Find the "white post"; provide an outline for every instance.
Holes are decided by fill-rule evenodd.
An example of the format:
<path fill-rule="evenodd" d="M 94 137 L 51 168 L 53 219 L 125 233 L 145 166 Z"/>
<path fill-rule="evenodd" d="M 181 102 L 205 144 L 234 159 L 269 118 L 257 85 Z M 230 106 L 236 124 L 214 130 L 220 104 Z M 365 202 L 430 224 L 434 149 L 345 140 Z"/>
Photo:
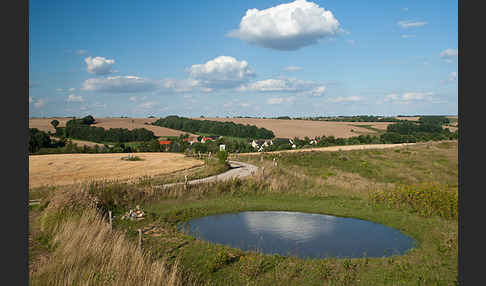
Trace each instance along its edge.
<path fill-rule="evenodd" d="M 112 229 L 112 211 L 110 211 L 108 212 L 109 216 L 109 221 L 110 229 Z"/>
<path fill-rule="evenodd" d="M 142 230 L 140 229 L 138 229 L 139 238 L 138 241 L 138 247 L 141 251 L 142 241 Z"/>

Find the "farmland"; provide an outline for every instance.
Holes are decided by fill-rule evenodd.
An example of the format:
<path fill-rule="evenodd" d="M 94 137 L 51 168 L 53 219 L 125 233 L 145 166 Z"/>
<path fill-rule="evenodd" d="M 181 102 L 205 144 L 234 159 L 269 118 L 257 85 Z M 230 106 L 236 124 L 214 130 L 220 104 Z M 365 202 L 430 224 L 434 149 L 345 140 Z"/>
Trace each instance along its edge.
<path fill-rule="evenodd" d="M 29 187 L 32 188 L 43 186 L 62 185 L 66 185 L 85 182 L 91 180 L 125 180 L 145 176 L 152 176 L 170 173 L 202 165 L 202 161 L 186 157 L 182 154 L 168 153 L 137 153 L 136 155 L 143 160 L 139 161 L 125 161 L 120 158 L 129 154 L 117 153 L 115 154 L 67 154 L 45 155 L 33 155 L 29 156 Z"/>
<path fill-rule="evenodd" d="M 163 270 L 157 263 L 165 265 L 167 271 L 178 271 L 173 277 L 183 285 L 451 285 L 457 284 L 458 242 L 457 207 L 458 165 L 457 140 L 411 144 L 384 149 L 353 150 L 337 152 L 281 152 L 277 154 L 265 153 L 260 157 L 240 155 L 239 160 L 265 168 L 265 176 L 256 175 L 247 179 L 192 186 L 187 190 L 176 186 L 169 190 L 154 190 L 150 183 L 106 182 L 94 185 L 56 187 L 53 197 L 43 197 L 39 207 L 31 207 L 31 215 L 43 218 L 32 220 L 31 234 L 33 243 L 30 250 L 32 265 L 31 277 L 34 285 L 42 285 L 49 281 L 63 281 L 69 284 L 77 284 L 92 276 L 99 280 L 92 285 L 103 285 L 104 281 L 117 281 L 118 285 L 138 277 L 133 274 L 126 278 L 120 274 L 134 270 L 122 262 L 100 267 L 102 261 L 119 258 L 109 251 L 122 242 L 127 245 L 121 249 L 126 257 L 146 256 L 142 269 L 152 269 L 153 274 Z M 384 257 L 303 259 L 293 256 L 282 256 L 242 250 L 223 245 L 208 243 L 187 235 L 176 228 L 178 223 L 202 216 L 251 210 L 272 210 L 305 212 L 359 218 L 393 227 L 414 238 L 418 245 L 403 255 Z M 105 219 L 89 224 L 92 209 L 85 205 L 83 191 L 100 198 L 102 209 L 114 211 L 115 220 L 111 231 Z M 148 214 L 142 221 L 125 221 L 118 218 L 136 203 Z M 137 229 L 143 229 L 142 251 L 137 250 Z M 49 233 L 58 224 L 70 231 Z M 57 247 L 49 249 L 53 233 Z M 72 239 L 78 241 L 75 247 L 70 247 Z M 84 208 L 81 223 L 78 211 Z M 40 260 L 38 252 L 49 258 Z M 97 233 L 103 234 L 103 240 L 97 239 Z M 278 159 L 278 167 L 273 164 L 273 158 Z M 76 259 L 65 260 L 65 257 L 80 257 Z M 63 274 L 70 270 L 69 278 Z"/>
<path fill-rule="evenodd" d="M 225 122 L 234 122 L 234 123 L 254 125 L 258 127 L 262 127 L 273 131 L 277 138 L 292 138 L 297 137 L 302 138 L 306 137 L 313 138 L 317 136 L 333 136 L 337 138 L 347 138 L 360 135 L 373 134 L 377 134 L 377 132 L 365 127 L 357 127 L 362 125 L 385 131 L 390 122 L 341 122 L 319 121 L 297 120 L 262 119 L 256 118 L 192 118 L 192 119 L 220 121 Z"/>
<path fill-rule="evenodd" d="M 115 128 L 126 128 L 130 130 L 137 128 L 144 128 L 149 130 L 153 132 L 155 136 L 163 137 L 166 136 L 178 136 L 187 132 L 180 131 L 158 126 L 150 125 L 153 122 L 157 120 L 157 118 L 96 118 L 96 123 L 91 126 L 101 127 L 106 129 Z M 55 132 L 55 130 L 50 123 L 52 120 L 56 119 L 60 122 L 59 127 L 65 127 L 67 121 L 73 119 L 71 117 L 67 118 L 29 118 L 29 128 L 36 128 L 43 131 L 48 131 Z"/>

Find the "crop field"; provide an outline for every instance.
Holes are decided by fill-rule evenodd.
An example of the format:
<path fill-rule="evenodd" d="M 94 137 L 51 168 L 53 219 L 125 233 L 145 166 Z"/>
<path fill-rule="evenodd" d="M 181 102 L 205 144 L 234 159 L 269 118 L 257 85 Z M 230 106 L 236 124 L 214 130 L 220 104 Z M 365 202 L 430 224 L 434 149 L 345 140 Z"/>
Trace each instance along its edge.
<path fill-rule="evenodd" d="M 176 130 L 158 126 L 148 125 L 158 119 L 156 118 L 96 118 L 96 123 L 91 126 L 102 127 L 106 129 L 115 128 L 126 128 L 130 130 L 137 128 L 144 128 L 149 130 L 153 132 L 155 136 L 161 137 L 166 136 L 178 136 L 187 132 Z M 49 123 L 53 120 L 56 119 L 60 122 L 59 127 L 64 127 L 67 121 L 73 118 L 29 118 L 29 128 L 36 128 L 42 131 L 48 131 L 55 132 L 54 127 Z"/>
<path fill-rule="evenodd" d="M 323 135 L 328 136 L 333 136 L 337 138 L 347 138 L 360 135 L 373 134 L 377 134 L 378 132 L 369 128 L 357 126 L 362 125 L 385 131 L 390 122 L 341 122 L 321 121 L 299 120 L 262 119 L 254 118 L 194 118 L 192 119 L 206 120 L 210 120 L 254 125 L 261 128 L 262 127 L 273 131 L 277 138 L 292 138 L 296 137 L 303 138 L 307 136 L 310 138 Z"/>
<path fill-rule="evenodd" d="M 170 153 L 135 153 L 142 161 L 130 161 L 120 160 L 129 154 L 124 153 L 113 153 L 111 154 L 66 154 L 44 155 L 33 155 L 29 156 L 29 188 L 32 188 L 44 186 L 67 185 L 84 182 L 92 180 L 126 180 L 146 176 L 152 176 L 165 174 L 190 168 L 205 164 L 201 161 L 196 159 L 186 157 L 182 154 Z"/>

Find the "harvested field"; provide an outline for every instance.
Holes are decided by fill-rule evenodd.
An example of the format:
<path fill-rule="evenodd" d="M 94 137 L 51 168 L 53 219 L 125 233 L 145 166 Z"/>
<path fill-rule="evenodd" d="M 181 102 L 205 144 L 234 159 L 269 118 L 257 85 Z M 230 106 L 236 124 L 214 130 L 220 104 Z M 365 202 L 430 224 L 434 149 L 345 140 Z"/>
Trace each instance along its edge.
<path fill-rule="evenodd" d="M 187 132 L 167 128 L 163 127 L 150 125 L 146 125 L 145 123 L 151 123 L 157 120 L 159 118 L 95 118 L 97 123 L 91 126 L 102 127 L 106 129 L 115 128 L 126 128 L 130 130 L 137 128 L 143 128 L 153 131 L 154 135 L 159 137 L 166 136 L 178 136 Z M 50 123 L 52 120 L 56 119 L 60 122 L 59 127 L 64 127 L 67 121 L 71 120 L 73 118 L 29 118 L 29 128 L 36 128 L 43 131 L 47 132 L 48 131 L 55 132 L 55 130 Z"/>
<path fill-rule="evenodd" d="M 385 131 L 390 122 L 343 122 L 321 121 L 299 120 L 262 119 L 254 118 L 193 118 L 191 119 L 205 120 L 209 120 L 225 122 L 232 122 L 242 124 L 247 124 L 254 125 L 258 127 L 262 127 L 273 131 L 277 138 L 292 138 L 296 137 L 303 138 L 306 136 L 313 138 L 317 136 L 334 136 L 338 138 L 347 138 L 360 135 L 373 134 L 377 134 L 377 132 L 363 127 L 357 127 L 352 125 L 366 125 Z"/>
<path fill-rule="evenodd" d="M 104 145 L 100 143 L 97 143 L 89 141 L 79 140 L 75 139 L 71 139 L 71 141 L 75 144 L 76 144 L 81 147 L 84 146 L 93 147 L 97 145 L 100 147 L 103 147 Z M 51 140 L 54 140 L 58 141 L 60 139 L 52 136 L 51 135 Z"/>
<path fill-rule="evenodd" d="M 29 188 L 51 185 L 68 185 L 93 180 L 127 180 L 144 176 L 152 176 L 169 173 L 205 164 L 201 160 L 186 157 L 182 154 L 172 153 L 137 153 L 133 154 L 144 160 L 140 161 L 129 161 L 121 160 L 121 157 L 127 156 L 127 153 L 113 153 L 111 154 L 66 154 L 44 155 L 29 155 Z"/>

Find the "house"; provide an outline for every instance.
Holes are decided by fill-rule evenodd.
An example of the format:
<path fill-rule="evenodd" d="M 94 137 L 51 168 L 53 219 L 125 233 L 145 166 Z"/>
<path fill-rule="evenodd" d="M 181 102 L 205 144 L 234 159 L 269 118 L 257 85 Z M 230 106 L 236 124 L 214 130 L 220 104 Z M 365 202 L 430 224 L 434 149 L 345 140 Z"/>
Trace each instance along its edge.
<path fill-rule="evenodd" d="M 252 142 L 250 143 L 253 148 L 258 150 L 258 152 L 264 151 L 263 150 L 264 148 L 268 146 L 273 145 L 273 141 L 271 140 L 252 140 Z"/>
<path fill-rule="evenodd" d="M 206 143 L 208 141 L 213 141 L 215 140 L 210 137 L 204 137 L 201 139 L 201 143 Z"/>
<path fill-rule="evenodd" d="M 159 140 L 159 144 L 163 146 L 165 146 L 165 151 L 168 151 L 171 143 L 171 141 L 167 140 Z"/>
<path fill-rule="evenodd" d="M 183 139 L 185 143 L 186 142 L 187 142 L 192 145 L 194 143 L 198 143 L 199 141 L 198 142 L 197 137 L 188 137 Z"/>

